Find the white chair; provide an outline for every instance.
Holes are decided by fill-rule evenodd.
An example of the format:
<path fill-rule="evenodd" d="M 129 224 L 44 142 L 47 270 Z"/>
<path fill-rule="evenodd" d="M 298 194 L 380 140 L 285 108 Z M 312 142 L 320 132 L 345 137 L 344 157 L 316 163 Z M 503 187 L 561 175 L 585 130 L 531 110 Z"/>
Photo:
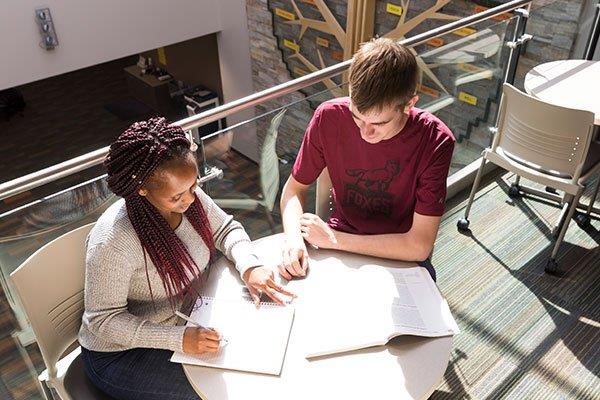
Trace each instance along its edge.
<path fill-rule="evenodd" d="M 235 198 L 213 198 L 216 204 L 225 209 L 233 209 L 256 210 L 260 205 L 264 209 L 272 231 L 275 232 L 275 224 L 271 214 L 274 208 L 275 202 L 279 189 L 279 162 L 276 150 L 276 142 L 278 134 L 278 129 L 285 113 L 288 109 L 283 109 L 275 115 L 271 121 L 264 140 L 260 154 L 260 159 L 259 164 L 260 172 L 261 198 L 257 199 L 247 198 L 233 199 Z"/>
<path fill-rule="evenodd" d="M 498 129 L 491 147 L 484 150 L 481 164 L 471 191 L 464 218 L 458 221 L 458 230 L 467 231 L 470 224 L 468 218 L 471 206 L 480 181 L 485 162 L 489 161 L 524 178 L 565 192 L 563 208 L 556 231 L 558 235 L 550 257 L 545 268 L 546 272 L 553 273 L 557 271 L 556 255 L 585 186 L 594 175 L 600 171 L 600 161 L 583 169 L 593 135 L 594 114 L 588 111 L 566 108 L 546 103 L 524 93 L 505 82 L 498 120 Z"/>
<path fill-rule="evenodd" d="M 315 206 L 315 213 L 324 221 L 328 220 L 333 210 L 332 183 L 327 169 L 325 167 L 317 179 L 316 185 Z"/>
<path fill-rule="evenodd" d="M 94 223 L 77 228 L 59 237 L 45 245 L 34 253 L 11 274 L 11 278 L 31 325 L 47 369 L 40 374 L 39 379 L 47 400 L 53 400 L 50 388 L 54 389 L 62 400 L 112 399 L 93 386 L 85 374 L 80 354 L 80 347 L 76 345 L 78 332 L 80 327 L 84 308 L 85 240 Z"/>

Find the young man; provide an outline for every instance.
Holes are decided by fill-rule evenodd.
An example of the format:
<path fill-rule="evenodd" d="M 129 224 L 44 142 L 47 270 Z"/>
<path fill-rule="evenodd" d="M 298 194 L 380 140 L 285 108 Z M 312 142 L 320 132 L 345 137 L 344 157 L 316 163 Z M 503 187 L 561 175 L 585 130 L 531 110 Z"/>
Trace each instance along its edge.
<path fill-rule="evenodd" d="M 428 259 L 433 247 L 444 208 L 447 176 L 455 140 L 449 128 L 432 114 L 413 107 L 418 99 L 416 92 L 419 76 L 417 63 L 411 51 L 389 39 L 379 38 L 363 44 L 354 57 L 349 74 L 350 98 L 339 98 L 325 102 L 319 106 L 308 126 L 292 172 L 283 190 L 281 201 L 283 222 L 286 239 L 280 273 L 286 279 L 305 275 L 308 267 L 305 241 L 317 247 L 335 249 L 392 259 L 422 262 L 435 280 L 435 272 Z M 303 212 L 303 204 L 308 188 L 317 178 L 324 168 L 328 168 L 332 183 L 335 210 L 326 223 L 316 215 Z"/>

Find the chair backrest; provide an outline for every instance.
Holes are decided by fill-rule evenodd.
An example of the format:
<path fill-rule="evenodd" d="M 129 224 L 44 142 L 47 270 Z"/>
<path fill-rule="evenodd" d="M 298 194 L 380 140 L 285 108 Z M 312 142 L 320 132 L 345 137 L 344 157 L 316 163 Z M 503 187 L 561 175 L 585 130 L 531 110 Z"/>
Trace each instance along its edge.
<path fill-rule="evenodd" d="M 278 134 L 278 130 L 284 115 L 287 110 L 284 108 L 275 115 L 271 121 L 264 140 L 260 155 L 260 178 L 261 186 L 265 207 L 268 211 L 272 211 L 275 203 L 279 188 L 279 162 L 276 150 L 276 142 Z"/>
<path fill-rule="evenodd" d="M 501 103 L 498 121 L 498 130 L 492 146 L 492 151 L 496 151 L 499 146 L 508 156 L 542 171 L 551 173 L 558 176 L 567 177 L 577 180 L 580 174 L 588 151 L 592 136 L 594 120 L 594 113 L 587 111 L 567 108 L 547 103 L 521 92 L 506 82 L 503 87 L 503 97 Z"/>
<path fill-rule="evenodd" d="M 46 244 L 27 259 L 11 274 L 11 278 L 34 332 L 43 358 L 51 378 L 56 376 L 56 363 L 67 348 L 76 340 L 81 323 L 84 307 L 85 247 L 86 238 L 94 224 L 93 223 L 78 228 L 63 235 Z"/>
<path fill-rule="evenodd" d="M 315 208 L 315 212 L 322 220 L 327 221 L 331 214 L 333 206 L 332 203 L 332 184 L 329 173 L 327 168 L 325 167 L 317 179 L 316 185 Z"/>

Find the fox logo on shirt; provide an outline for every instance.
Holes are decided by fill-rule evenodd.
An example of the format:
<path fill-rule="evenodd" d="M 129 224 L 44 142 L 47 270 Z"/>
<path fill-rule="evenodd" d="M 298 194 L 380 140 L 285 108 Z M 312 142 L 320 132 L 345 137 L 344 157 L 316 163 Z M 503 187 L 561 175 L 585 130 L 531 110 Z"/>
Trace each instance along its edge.
<path fill-rule="evenodd" d="M 393 195 L 386 191 L 389 187 L 392 181 L 400 173 L 400 166 L 398 160 L 388 160 L 383 168 L 371 169 L 349 169 L 345 171 L 347 175 L 354 178 L 354 183 L 345 183 L 344 205 L 352 207 L 353 206 L 369 213 L 378 213 L 386 215 L 392 215 Z"/>

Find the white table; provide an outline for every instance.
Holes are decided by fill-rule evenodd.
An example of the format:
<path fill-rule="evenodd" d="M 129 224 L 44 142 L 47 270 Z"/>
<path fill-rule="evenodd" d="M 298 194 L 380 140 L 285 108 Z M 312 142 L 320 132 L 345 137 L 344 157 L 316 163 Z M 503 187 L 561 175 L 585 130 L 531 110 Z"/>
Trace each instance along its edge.
<path fill-rule="evenodd" d="M 541 64 L 530 70 L 525 77 L 524 87 L 527 93 L 546 102 L 561 106 L 591 111 L 595 113 L 595 125 L 600 125 L 600 62 L 596 61 L 576 60 L 561 60 Z"/>
<path fill-rule="evenodd" d="M 260 399 L 264 400 L 287 399 L 342 399 L 346 400 L 359 399 L 425 399 L 431 394 L 440 382 L 447 367 L 452 347 L 452 337 L 430 338 L 402 336 L 395 338 L 386 346 L 376 347 L 308 361 L 298 345 L 297 334 L 300 321 L 297 310 L 281 375 L 273 376 L 224 370 L 195 366 L 184 365 L 184 371 L 195 389 L 203 399 L 212 400 Z M 241 281 L 233 266 L 223 258 L 213 265 L 203 293 L 208 296 L 222 297 L 241 296 L 243 290 Z M 311 258 L 318 260 L 330 257 L 341 259 L 348 268 L 357 268 L 366 263 L 375 263 L 385 266 L 414 266 L 414 263 L 402 263 L 346 253 L 322 250 L 309 250 Z M 256 249 L 270 265 L 274 265 L 280 255 L 282 235 L 274 235 L 255 241 Z M 312 282 L 310 272 L 302 284 L 309 288 Z"/>

